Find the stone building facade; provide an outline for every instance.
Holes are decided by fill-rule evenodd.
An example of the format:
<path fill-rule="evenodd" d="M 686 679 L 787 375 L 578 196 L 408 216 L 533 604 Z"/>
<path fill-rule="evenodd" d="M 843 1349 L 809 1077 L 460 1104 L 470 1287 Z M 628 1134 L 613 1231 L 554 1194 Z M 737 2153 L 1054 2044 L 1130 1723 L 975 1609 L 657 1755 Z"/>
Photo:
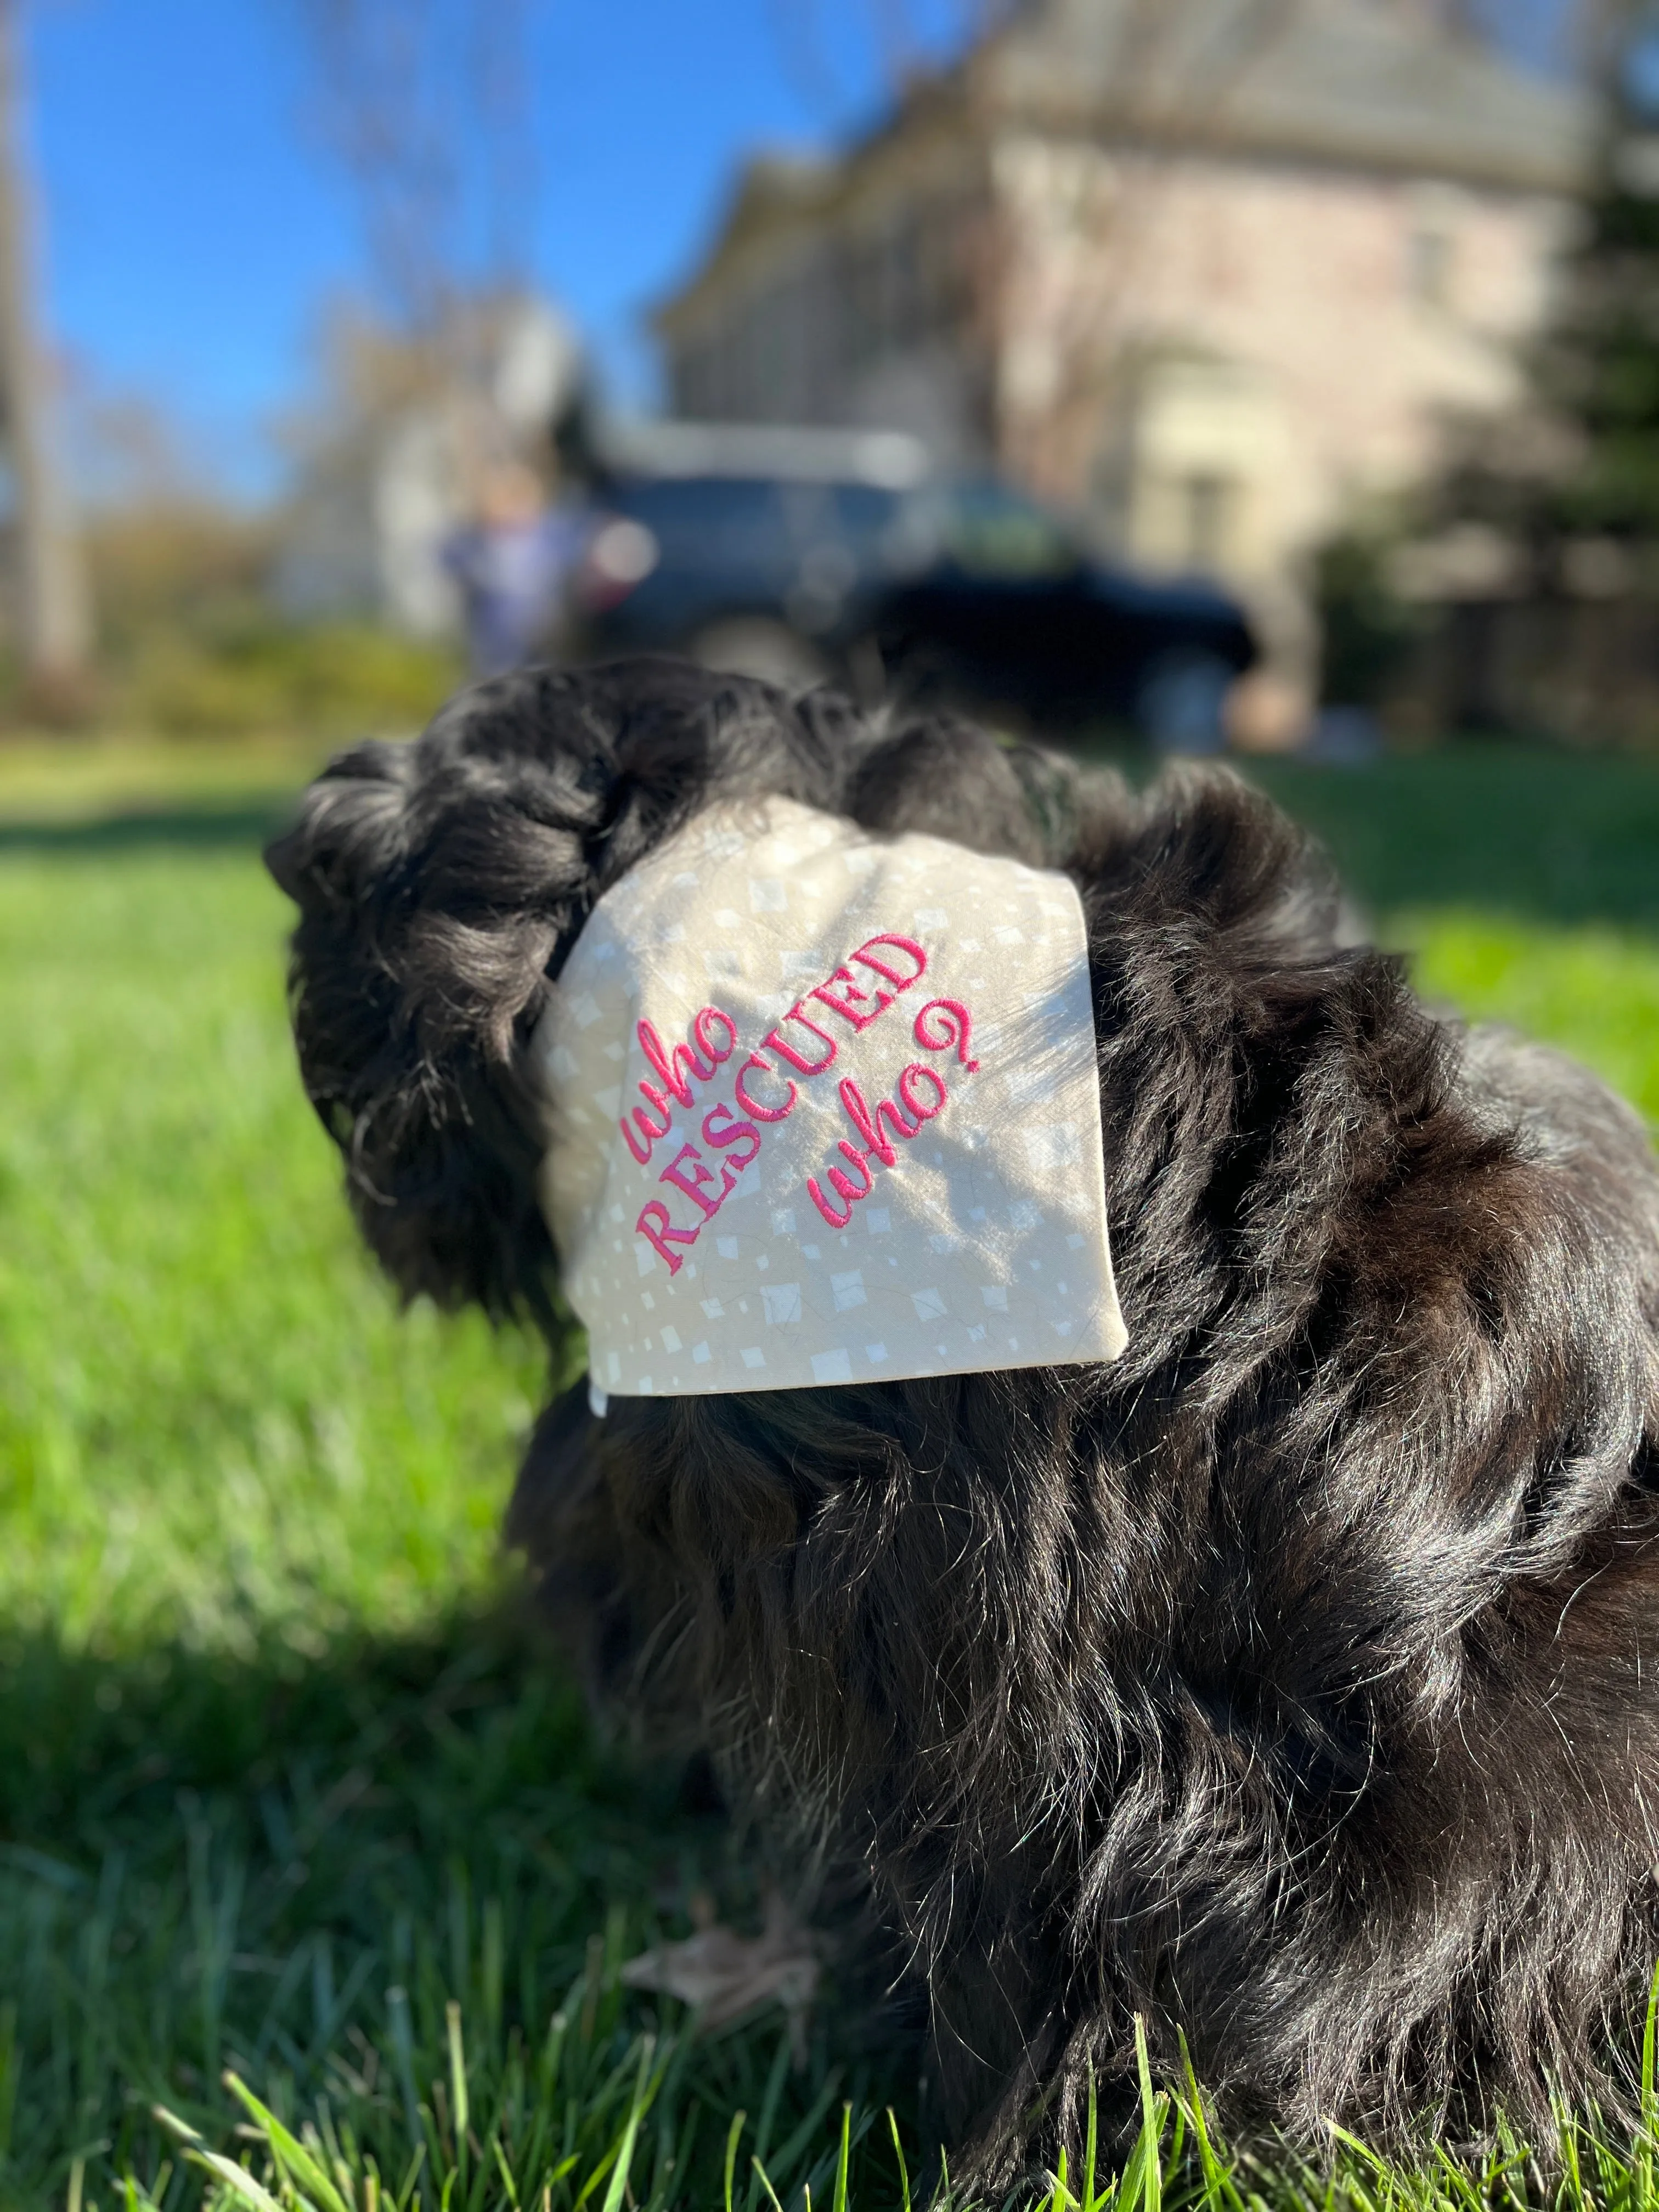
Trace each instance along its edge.
<path fill-rule="evenodd" d="M 1425 471 L 1448 419 L 1501 408 L 1517 390 L 1516 349 L 1539 325 L 1589 151 L 1589 117 L 1576 94 L 1522 75 L 1439 21 L 1426 0 L 1028 0 L 955 70 L 912 88 L 886 124 L 835 161 L 751 164 L 704 263 L 658 317 L 675 410 L 696 417 L 877 424 L 920 432 L 945 462 L 997 465 L 1042 494 L 1087 509 L 1110 546 L 1150 568 L 1218 573 L 1252 597 L 1282 666 L 1307 677 L 1314 649 L 1303 597 L 1307 553 L 1340 521 Z"/>

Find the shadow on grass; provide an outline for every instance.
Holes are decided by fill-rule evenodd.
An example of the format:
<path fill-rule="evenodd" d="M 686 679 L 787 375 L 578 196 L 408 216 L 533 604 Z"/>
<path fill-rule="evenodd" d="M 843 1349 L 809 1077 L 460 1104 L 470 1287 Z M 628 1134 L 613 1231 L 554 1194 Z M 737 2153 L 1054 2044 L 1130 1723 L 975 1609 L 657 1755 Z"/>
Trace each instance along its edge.
<path fill-rule="evenodd" d="M 1245 771 L 1326 842 L 1352 889 L 1377 913 L 1431 906 L 1477 907 L 1557 923 L 1604 922 L 1659 928 L 1659 760 L 1472 744 L 1417 757 L 1389 758 L 1351 769 L 1268 761 L 1248 763 Z M 0 853 L 112 854 L 152 847 L 258 848 L 289 814 L 294 797 L 275 792 L 232 801 L 131 809 L 74 822 L 0 821 Z M 1130 764 L 1138 779 L 1148 771 L 1145 758 Z"/>
<path fill-rule="evenodd" d="M 567 2021 L 559 2112 L 578 2065 L 588 2083 L 571 2109 L 578 2136 L 605 2125 L 605 2082 L 632 2071 L 653 2016 L 617 1979 L 620 1963 L 660 1934 L 684 1935 L 694 1896 L 712 1885 L 739 1922 L 759 1907 L 718 1820 L 687 1809 L 678 1774 L 646 1769 L 596 1741 L 571 1685 L 509 1607 L 397 1641 L 364 1639 L 308 1656 L 279 1642 L 237 1659 L 164 1647 L 88 1658 L 40 1638 L 0 1635 L 0 2201 L 61 2203 L 74 2159 L 87 2159 L 88 2197 L 102 2196 L 129 2171 L 168 2206 L 197 2200 L 200 2176 L 177 2164 L 149 2108 L 164 2102 L 224 2143 L 235 2115 L 219 2082 L 228 2066 L 292 2115 L 325 2098 L 401 2170 L 426 2133 L 453 2125 L 449 2001 L 459 2004 L 477 2108 L 546 2046 L 556 2014 Z M 735 2034 L 683 2048 L 678 2092 L 684 2106 L 774 2112 L 774 2149 L 816 2107 L 814 2159 L 837 2073 L 820 2022 L 805 2068 L 791 2069 L 775 2014 Z"/>
<path fill-rule="evenodd" d="M 714 2037 L 690 2035 L 678 2008 L 629 1993 L 618 1968 L 658 1933 L 683 1934 L 694 1888 L 713 1878 L 735 1899 L 719 1827 L 676 1803 L 674 1778 L 639 1771 L 595 1745 L 571 1689 L 509 1613 L 489 1613 L 400 1640 L 363 1640 L 307 1656 L 283 1644 L 229 1661 L 167 1648 L 95 1660 L 0 1631 L 0 2203 L 8 2208 L 122 2203 L 137 2212 L 240 2202 L 302 2212 L 380 2205 L 411 2212 L 615 2212 L 836 2203 L 843 2103 L 848 2111 L 849 2209 L 928 2203 L 927 2168 L 898 2055 L 867 2056 L 854 2015 L 825 2005 L 798 2061 L 775 2015 Z M 1656 2102 L 1647 2087 L 1639 2136 L 1562 2115 L 1563 2139 L 1540 2164 L 1514 2142 L 1470 2166 L 1431 2159 L 1391 2171 L 1357 2144 L 1310 2164 L 1291 2147 L 1204 2145 L 1150 2088 L 1102 2162 L 1115 2175 L 1141 2112 L 1146 2127 L 1110 2194 L 1042 2185 L 1015 2191 L 1001 2212 L 1078 2212 L 1080 2204 L 1218 2212 L 1374 2212 L 1378 2203 L 1462 2212 L 1650 2212 Z M 199 2130 L 198 2146 L 252 2166 L 237 2191 L 208 2190 L 155 2104 Z M 884 2106 L 896 2103 L 918 2188 L 902 2183 Z M 254 2128 L 221 2079 L 228 2069 L 262 2101 Z"/>
<path fill-rule="evenodd" d="M 246 848 L 256 851 L 289 817 L 295 802 L 290 794 L 272 794 L 268 798 L 157 808 L 136 807 L 70 820 L 0 819 L 0 853 L 95 854 L 175 846 L 198 849 Z"/>
<path fill-rule="evenodd" d="M 1601 923 L 1659 930 L 1659 759 L 1470 742 L 1430 753 L 1346 766 L 1258 758 L 1233 764 L 1319 836 L 1350 889 L 1374 915 L 1390 915 L 1409 908 L 1463 908 L 1560 925 Z M 1158 766 L 1146 752 L 1101 746 L 1089 755 L 1121 768 L 1138 786 L 1151 779 Z"/>
<path fill-rule="evenodd" d="M 1659 761 L 1473 746 L 1438 754 L 1388 759 L 1358 769 L 1323 768 L 1297 763 L 1251 763 L 1249 775 L 1324 841 L 1350 885 L 1376 911 L 1437 906 L 1478 908 L 1556 923 L 1607 922 L 1650 929 L 1659 927 Z"/>

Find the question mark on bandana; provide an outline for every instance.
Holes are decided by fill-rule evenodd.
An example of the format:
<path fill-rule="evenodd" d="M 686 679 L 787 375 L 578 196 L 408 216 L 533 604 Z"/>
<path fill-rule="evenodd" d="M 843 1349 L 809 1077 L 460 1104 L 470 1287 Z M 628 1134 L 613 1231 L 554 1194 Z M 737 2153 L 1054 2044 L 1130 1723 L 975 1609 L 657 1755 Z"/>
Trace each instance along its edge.
<path fill-rule="evenodd" d="M 913 1027 L 915 1040 L 929 1051 L 940 1052 L 955 1046 L 960 1064 L 969 1072 L 976 1072 L 981 1065 L 976 1058 L 969 1057 L 972 1024 L 968 1008 L 957 1000 L 941 998 L 930 1001 L 919 1011 Z M 939 1018 L 930 1024 L 929 1017 Z"/>

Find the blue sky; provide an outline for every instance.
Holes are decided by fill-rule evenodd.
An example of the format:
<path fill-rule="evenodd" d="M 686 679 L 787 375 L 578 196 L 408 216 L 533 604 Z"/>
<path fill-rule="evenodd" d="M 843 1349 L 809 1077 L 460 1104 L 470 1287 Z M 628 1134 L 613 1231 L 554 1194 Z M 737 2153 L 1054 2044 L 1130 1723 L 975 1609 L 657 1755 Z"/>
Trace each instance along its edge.
<path fill-rule="evenodd" d="M 27 0 L 32 130 L 44 204 L 47 311 L 54 339 L 94 389 L 160 401 L 217 474 L 247 492 L 275 482 L 270 422 L 304 392 L 324 303 L 369 280 L 359 204 L 315 131 L 315 83 L 298 0 Z M 641 313 L 687 266 L 715 218 L 738 158 L 753 145 L 818 143 L 870 109 L 880 77 L 867 27 L 880 18 L 875 0 L 817 0 L 821 69 L 804 68 L 779 26 L 811 17 L 814 0 L 529 0 L 538 174 L 525 244 L 534 274 L 562 296 L 588 331 L 611 383 L 630 398 L 649 398 L 652 365 Z M 1557 0 L 1503 0 L 1509 20 L 1544 17 Z M 945 21 L 951 0 L 915 0 L 913 16 Z"/>

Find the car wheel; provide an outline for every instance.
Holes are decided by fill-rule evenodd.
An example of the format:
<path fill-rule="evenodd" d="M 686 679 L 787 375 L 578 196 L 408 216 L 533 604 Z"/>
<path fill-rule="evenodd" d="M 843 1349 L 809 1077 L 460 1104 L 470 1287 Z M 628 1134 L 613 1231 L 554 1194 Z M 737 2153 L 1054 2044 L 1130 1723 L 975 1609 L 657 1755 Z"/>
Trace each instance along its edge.
<path fill-rule="evenodd" d="M 1158 658 L 1150 667 L 1136 696 L 1135 720 L 1138 726 L 1159 750 L 1170 754 L 1206 755 L 1222 751 L 1226 743 L 1225 709 L 1237 673 L 1231 665 L 1217 654 L 1191 649 L 1170 652 Z"/>
<path fill-rule="evenodd" d="M 757 618 L 736 618 L 710 625 L 696 635 L 689 647 L 690 657 L 706 669 L 751 676 L 796 696 L 829 680 L 831 671 L 820 652 L 783 623 Z"/>

